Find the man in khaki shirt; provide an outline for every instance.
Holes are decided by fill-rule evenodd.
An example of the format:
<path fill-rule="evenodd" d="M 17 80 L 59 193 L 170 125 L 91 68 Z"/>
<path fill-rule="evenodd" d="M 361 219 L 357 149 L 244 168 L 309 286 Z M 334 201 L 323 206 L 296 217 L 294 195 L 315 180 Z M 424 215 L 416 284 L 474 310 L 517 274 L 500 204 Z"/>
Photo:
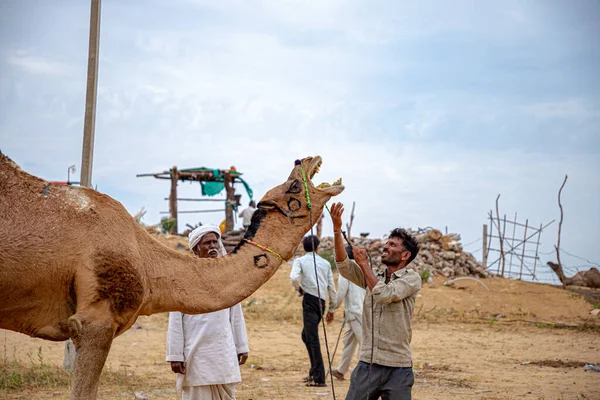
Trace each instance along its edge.
<path fill-rule="evenodd" d="M 343 238 L 341 232 L 343 208 L 342 203 L 334 203 L 331 208 L 331 214 L 333 225 L 337 268 L 340 274 L 353 283 L 367 290 L 363 311 L 363 340 L 359 357 L 359 363 L 352 373 L 350 387 L 345 400 L 381 399 L 386 400 L 410 400 L 414 379 L 410 343 L 412 335 L 411 319 L 417 293 L 420 289 L 422 283 L 420 275 L 412 269 L 405 268 L 418 254 L 418 243 L 412 235 L 403 229 L 393 229 L 383 249 L 382 259 L 383 269 L 371 268 L 366 251 L 353 246 L 355 261 L 349 260 L 345 251 Z"/>

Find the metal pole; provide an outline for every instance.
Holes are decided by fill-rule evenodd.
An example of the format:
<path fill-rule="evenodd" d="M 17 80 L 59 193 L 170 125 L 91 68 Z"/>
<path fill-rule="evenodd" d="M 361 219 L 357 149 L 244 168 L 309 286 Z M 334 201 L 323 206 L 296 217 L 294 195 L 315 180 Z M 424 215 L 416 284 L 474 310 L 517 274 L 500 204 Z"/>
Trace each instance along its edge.
<path fill-rule="evenodd" d="M 82 154 L 81 177 L 80 181 L 82 186 L 92 187 L 92 172 L 95 124 L 97 88 L 98 65 L 100 18 L 100 0 L 91 0 L 90 27 L 88 62 L 85 115 L 84 122 L 84 132 Z"/>
<path fill-rule="evenodd" d="M 80 186 L 92 187 L 92 176 L 93 154 L 95 126 L 95 118 L 97 91 L 98 58 L 99 48 L 100 12 L 101 0 L 91 0 L 90 23 L 90 30 L 88 54 L 88 67 L 86 91 L 86 98 L 82 153 L 82 159 L 80 181 Z M 63 366 L 67 371 L 72 371 L 74 367 L 76 355 L 76 351 L 70 338 L 65 342 Z"/>

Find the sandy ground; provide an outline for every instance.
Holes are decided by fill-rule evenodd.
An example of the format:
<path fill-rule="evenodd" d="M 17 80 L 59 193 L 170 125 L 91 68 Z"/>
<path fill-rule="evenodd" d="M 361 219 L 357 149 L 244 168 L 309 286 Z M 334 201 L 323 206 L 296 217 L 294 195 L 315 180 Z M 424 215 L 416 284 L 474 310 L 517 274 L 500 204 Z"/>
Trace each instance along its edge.
<path fill-rule="evenodd" d="M 414 368 L 417 373 L 413 395 L 415 399 L 600 399 L 600 372 L 583 371 L 585 363 L 600 364 L 600 318 L 590 315 L 591 305 L 579 296 L 550 286 L 502 279 L 484 280 L 490 291 L 473 281 L 459 281 L 452 287 L 443 286 L 444 277 L 436 277 L 433 283 L 425 285 L 416 304 L 413 343 Z M 239 399 L 314 399 L 331 398 L 344 399 L 350 380 L 328 382 L 327 388 L 307 388 L 301 383 L 309 368 L 309 361 L 301 339 L 301 302 L 289 286 L 290 265 L 284 265 L 269 282 L 243 303 L 251 350 L 248 362 L 242 368 L 243 382 L 237 386 Z M 139 318 L 140 329 L 131 329 L 115 340 L 105 368 L 123 378 L 100 384 L 99 399 L 135 399 L 135 391 L 153 399 L 179 399 L 174 387 L 175 377 L 164 360 L 167 319 L 165 314 Z M 34 339 L 10 331 L 3 331 L 5 359 L 36 359 L 40 348 L 45 362 L 62 365 L 63 344 Z M 0 392 L 0 399 L 69 399 L 69 389 L 63 387 Z M 331 353 L 334 349 L 341 325 L 342 313 L 338 311 L 334 322 L 326 328 Z M 341 351 L 341 343 L 332 366 L 337 366 Z M 579 327 L 559 328 L 560 323 Z M 326 356 L 323 334 L 321 330 L 321 342 Z"/>

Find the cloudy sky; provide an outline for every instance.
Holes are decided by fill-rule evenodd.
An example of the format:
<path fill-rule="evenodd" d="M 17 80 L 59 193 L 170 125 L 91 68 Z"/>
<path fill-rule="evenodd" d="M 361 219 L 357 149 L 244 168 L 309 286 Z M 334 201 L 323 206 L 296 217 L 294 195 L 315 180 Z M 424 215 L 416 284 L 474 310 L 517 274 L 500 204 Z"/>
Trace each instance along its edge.
<path fill-rule="evenodd" d="M 557 220 L 543 232 L 539 253 L 550 253 L 557 238 L 559 210 L 556 196 L 565 174 L 570 175 L 562 196 L 565 210 L 562 239 L 563 261 L 571 270 L 600 262 L 597 231 L 600 224 L 600 72 L 600 5 L 596 0 L 562 1 L 473 1 L 243 0 L 219 1 L 188 0 L 103 1 L 93 184 L 122 203 L 132 214 L 146 207 L 145 224 L 157 223 L 167 206 L 168 182 L 134 175 L 165 170 L 172 166 L 226 168 L 235 165 L 260 198 L 265 191 L 286 179 L 296 158 L 319 154 L 325 161 L 316 182 L 343 177 L 347 190 L 337 198 L 349 207 L 356 201 L 354 232 L 370 232 L 370 237 L 381 237 L 397 226 L 417 228 L 430 226 L 460 233 L 465 247 L 481 259 L 481 229 L 500 192 L 500 213 L 535 226 Z M 29 172 L 49 180 L 66 180 L 69 165 L 80 167 L 89 33 L 89 2 L 72 0 L 9 0 L 0 2 L 0 149 Z M 179 225 L 222 221 L 223 213 L 186 216 Z M 199 185 L 179 184 L 181 197 L 200 197 Z M 215 208 L 211 205 L 181 204 L 180 209 Z M 543 263 L 556 257 L 551 254 L 540 254 Z M 325 221 L 325 235 L 332 234 L 329 220 Z M 248 198 L 240 185 L 237 189 L 247 204 Z"/>

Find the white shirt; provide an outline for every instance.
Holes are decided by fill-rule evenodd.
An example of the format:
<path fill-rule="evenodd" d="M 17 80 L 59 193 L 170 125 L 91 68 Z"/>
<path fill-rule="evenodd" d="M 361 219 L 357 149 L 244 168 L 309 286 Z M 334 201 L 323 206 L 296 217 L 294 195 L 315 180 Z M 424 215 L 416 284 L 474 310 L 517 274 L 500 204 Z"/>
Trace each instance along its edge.
<path fill-rule="evenodd" d="M 206 314 L 190 315 L 177 312 L 170 312 L 167 337 L 167 350 L 166 361 L 185 361 L 186 375 L 177 374 L 177 387 L 180 391 L 182 386 L 216 385 L 241 382 L 241 378 L 237 355 L 249 352 L 245 323 L 240 303 L 230 308 Z"/>
<path fill-rule="evenodd" d="M 362 315 L 364 299 L 366 293 L 365 289 L 358 286 L 350 282 L 340 274 L 338 277 L 338 286 L 336 308 L 338 308 L 345 302 L 344 310 L 346 319 L 350 321 L 356 319 L 362 322 Z"/>
<path fill-rule="evenodd" d="M 253 215 L 256 210 L 257 209 L 253 207 L 249 207 L 245 209 L 238 215 L 243 218 L 243 226 L 249 226 L 251 223 L 251 219 Z"/>
<path fill-rule="evenodd" d="M 301 287 L 303 291 L 321 299 L 326 300 L 326 292 L 329 292 L 329 311 L 333 311 L 335 307 L 336 297 L 336 292 L 330 263 L 317 254 L 308 251 L 305 255 L 294 260 L 290 276 L 291 285 L 297 290 Z M 319 289 L 317 291 L 317 281 L 315 277 L 315 258 L 316 260 Z"/>

